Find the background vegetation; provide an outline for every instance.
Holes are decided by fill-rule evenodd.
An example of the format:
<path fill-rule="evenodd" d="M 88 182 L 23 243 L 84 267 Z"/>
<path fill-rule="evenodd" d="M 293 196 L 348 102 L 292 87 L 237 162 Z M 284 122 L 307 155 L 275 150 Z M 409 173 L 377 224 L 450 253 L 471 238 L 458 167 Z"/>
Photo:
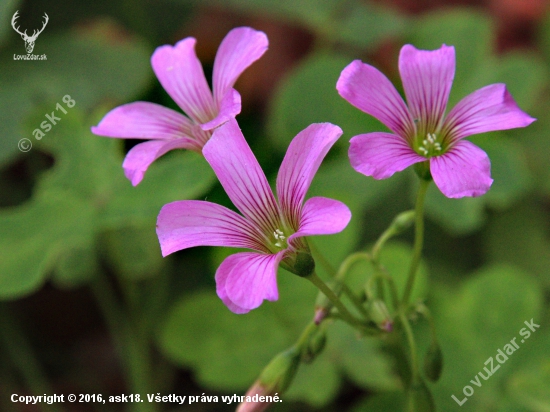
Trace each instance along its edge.
<path fill-rule="evenodd" d="M 462 400 L 462 388 L 485 366 L 484 362 L 513 338 L 530 318 L 542 327 L 460 408 L 465 411 L 534 412 L 550 411 L 550 318 L 548 308 L 550 285 L 550 98 L 548 87 L 550 64 L 550 17 L 544 0 L 429 1 L 293 0 L 139 0 L 83 2 L 64 0 L 0 1 L 0 365 L 0 410 L 5 411 L 37 411 L 148 410 L 155 405 L 121 405 L 65 404 L 25 407 L 9 402 L 10 394 L 101 393 L 105 396 L 138 392 L 186 395 L 243 395 L 269 359 L 293 343 L 312 316 L 316 293 L 310 284 L 282 270 L 279 274 L 280 299 L 243 316 L 232 315 L 216 296 L 213 275 L 217 266 L 230 250 L 199 247 L 162 259 L 155 233 L 155 218 L 161 206 L 172 200 L 199 198 L 231 205 L 207 164 L 196 154 L 176 150 L 154 164 L 136 189 L 124 177 L 120 162 L 134 142 L 97 137 L 89 131 L 111 107 L 136 100 L 151 101 L 176 108 L 153 74 L 148 60 L 155 47 L 191 36 L 197 37 L 197 51 L 209 78 L 217 46 L 230 29 L 244 24 L 266 32 L 271 45 L 267 53 L 244 74 L 235 87 L 242 93 L 243 109 L 238 121 L 269 178 L 273 180 L 288 144 L 297 132 L 314 122 L 331 122 L 341 126 L 345 133 L 324 162 L 308 194 L 338 198 L 352 208 L 353 220 L 343 234 L 314 240 L 317 246 L 335 267 L 349 253 L 369 246 L 398 212 L 411 207 L 416 182 L 410 170 L 380 182 L 353 172 L 346 155 L 350 137 L 385 127 L 341 99 L 334 88 L 341 69 L 356 58 L 379 67 L 400 87 L 397 65 L 398 50 L 405 42 L 430 50 L 445 44 L 456 46 L 457 68 L 450 105 L 483 85 L 504 81 L 521 108 L 539 120 L 526 129 L 489 133 L 471 139 L 491 156 L 494 186 L 483 198 L 446 199 L 432 186 L 426 203 L 427 233 L 421 285 L 415 293 L 432 308 L 445 358 L 442 380 L 431 387 L 440 411 L 457 410 L 453 395 Z M 345 325 L 331 325 L 326 350 L 314 363 L 302 366 L 293 385 L 273 411 L 401 411 L 402 394 L 395 361 L 376 340 L 358 339 Z M 25 54 L 22 40 L 8 25 L 15 10 L 19 10 L 21 27 L 40 27 L 44 11 L 51 20 L 36 42 L 34 54 L 47 54 L 47 61 L 14 61 L 13 54 Z M 385 248 L 382 260 L 396 278 L 404 278 L 410 255 L 410 232 Z M 67 94 L 77 103 L 40 141 L 31 134 Z M 159 410 L 214 411 L 235 410 L 222 404 L 158 405 Z M 351 282 L 361 282 L 367 274 L 367 267 L 356 267 Z M 28 137 L 33 148 L 25 154 L 18 150 L 18 140 Z M 420 320 L 415 329 L 417 336 L 428 336 L 428 326 Z"/>

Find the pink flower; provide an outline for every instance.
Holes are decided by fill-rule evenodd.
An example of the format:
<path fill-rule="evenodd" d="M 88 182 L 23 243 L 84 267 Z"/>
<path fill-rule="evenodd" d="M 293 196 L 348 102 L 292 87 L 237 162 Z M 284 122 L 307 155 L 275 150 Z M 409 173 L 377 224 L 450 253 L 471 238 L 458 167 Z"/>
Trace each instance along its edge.
<path fill-rule="evenodd" d="M 536 120 L 521 111 L 503 84 L 495 84 L 484 87 L 465 97 L 445 116 L 446 107 L 455 72 L 455 49 L 445 45 L 434 51 L 418 50 L 411 45 L 404 45 L 399 55 L 399 68 L 408 105 L 403 100 L 388 78 L 375 68 L 356 60 L 343 70 L 337 83 L 337 90 L 348 102 L 384 123 L 393 133 L 378 132 L 359 135 L 352 138 L 349 155 L 352 166 L 359 172 L 377 179 L 384 179 L 416 163 L 429 161 L 429 169 L 435 183 L 444 195 L 451 198 L 458 198 L 466 196 L 479 196 L 487 192 L 493 181 L 490 176 L 490 162 L 485 152 L 464 138 L 471 135 L 491 131 L 524 127 Z"/>
<path fill-rule="evenodd" d="M 301 257 L 309 257 L 309 251 L 304 236 L 338 233 L 346 227 L 351 217 L 349 209 L 341 202 L 321 197 L 312 197 L 304 203 L 305 195 L 316 172 L 327 152 L 342 133 L 341 128 L 328 123 L 312 124 L 296 136 L 291 143 L 279 171 L 276 184 L 277 202 L 262 170 L 244 138 L 236 121 L 232 119 L 216 130 L 203 149 L 203 154 L 215 172 L 228 195 L 241 214 L 211 202 L 190 200 L 173 202 L 166 205 L 160 211 L 157 222 L 157 233 L 164 257 L 176 251 L 196 246 L 223 246 L 252 249 L 252 252 L 240 252 L 226 258 L 218 268 L 215 277 L 218 295 L 232 312 L 245 313 L 261 305 L 264 299 L 273 301 L 278 299 L 276 276 L 277 268 L 280 263 L 290 269 L 297 269 Z"/>
<path fill-rule="evenodd" d="M 132 148 L 128 153 L 123 164 L 125 174 L 134 186 L 140 183 L 146 170 L 152 162 L 170 150 L 182 148 L 200 152 L 212 134 L 212 130 L 240 113 L 241 107 L 241 98 L 233 86 L 240 74 L 267 50 L 268 40 L 264 33 L 245 27 L 232 29 L 221 43 L 215 59 L 213 71 L 213 93 L 210 89 L 194 49 L 196 40 L 190 37 L 179 41 L 175 46 L 165 45 L 156 49 L 152 56 L 151 61 L 154 72 L 164 88 L 188 117 L 168 108 L 153 103 L 143 102 L 136 102 L 120 106 L 110 111 L 92 131 L 98 135 L 117 138 L 151 139 Z"/>

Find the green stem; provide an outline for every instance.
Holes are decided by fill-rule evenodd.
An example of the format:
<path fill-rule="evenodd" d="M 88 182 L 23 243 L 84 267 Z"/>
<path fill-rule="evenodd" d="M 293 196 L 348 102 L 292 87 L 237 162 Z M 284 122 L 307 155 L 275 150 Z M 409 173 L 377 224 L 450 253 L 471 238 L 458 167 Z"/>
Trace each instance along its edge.
<path fill-rule="evenodd" d="M 408 344 L 410 350 L 411 372 L 411 386 L 413 386 L 419 382 L 419 370 L 418 365 L 417 350 L 413 332 L 409 322 L 402 309 L 399 312 L 399 317 L 403 326 L 406 336 Z"/>
<path fill-rule="evenodd" d="M 0 305 L 0 317 L 2 320 L 2 327 L 0 327 L 0 338 L 8 356 L 14 364 L 23 378 L 31 394 L 36 396 L 45 394 L 50 395 L 55 393 L 50 386 L 30 344 L 25 337 L 24 333 L 20 329 L 10 312 L 4 305 Z M 35 407 L 45 412 L 58 412 L 62 409 L 55 404 L 39 403 Z"/>
<path fill-rule="evenodd" d="M 335 269 L 332 265 L 324 256 L 319 249 L 315 244 L 311 238 L 310 239 L 309 237 L 307 241 L 313 255 L 314 255 L 315 261 L 319 261 L 323 267 L 330 275 L 334 277 L 337 273 Z"/>
<path fill-rule="evenodd" d="M 310 339 L 313 334 L 315 333 L 319 326 L 313 322 L 310 322 L 306 327 L 302 333 L 295 345 L 299 350 L 301 350 L 306 346 Z"/>
<path fill-rule="evenodd" d="M 139 394 L 142 399 L 149 393 L 153 393 L 151 382 L 150 351 L 148 336 L 146 332 L 139 328 L 126 315 L 120 306 L 111 285 L 101 273 L 91 285 L 92 290 L 95 296 L 117 350 L 121 358 L 128 383 L 128 390 L 133 394 Z M 132 402 L 130 405 L 133 412 L 153 412 L 158 410 L 156 403 L 142 402 Z"/>
<path fill-rule="evenodd" d="M 424 179 L 420 179 L 420 185 L 417 196 L 415 211 L 415 234 L 413 256 L 409 269 L 408 277 L 402 301 L 402 306 L 407 307 L 412 292 L 422 253 L 424 232 L 424 223 L 423 214 L 425 197 L 430 181 Z"/>
<path fill-rule="evenodd" d="M 340 315 L 344 321 L 355 327 L 364 328 L 365 326 L 360 320 L 353 316 L 343 304 L 335 293 L 313 272 L 306 278 L 314 284 L 331 302 L 338 310 Z"/>

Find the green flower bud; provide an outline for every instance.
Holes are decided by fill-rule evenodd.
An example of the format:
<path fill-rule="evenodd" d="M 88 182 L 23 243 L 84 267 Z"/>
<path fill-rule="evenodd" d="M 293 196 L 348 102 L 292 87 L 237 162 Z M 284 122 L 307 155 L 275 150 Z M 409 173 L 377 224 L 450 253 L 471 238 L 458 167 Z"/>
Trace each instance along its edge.
<path fill-rule="evenodd" d="M 443 365 L 443 356 L 442 351 L 439 345 L 436 341 L 432 341 L 427 351 L 424 361 L 424 371 L 426 376 L 429 380 L 433 382 L 437 382 L 441 376 Z"/>
<path fill-rule="evenodd" d="M 416 211 L 410 210 L 401 213 L 396 216 L 393 221 L 391 227 L 395 235 L 399 234 L 411 227 L 415 220 Z"/>
<path fill-rule="evenodd" d="M 323 331 L 319 331 L 313 335 L 310 339 L 304 353 L 302 355 L 302 361 L 305 363 L 311 363 L 316 357 L 316 356 L 322 352 L 326 344 L 326 333 Z"/>
<path fill-rule="evenodd" d="M 436 410 L 435 404 L 431 392 L 423 380 L 418 381 L 415 385 L 414 382 L 407 392 L 407 401 L 408 407 L 407 411 L 412 412 L 435 412 Z"/>
<path fill-rule="evenodd" d="M 430 162 L 428 161 L 423 161 L 425 162 L 421 162 L 414 164 L 414 170 L 417 175 L 422 179 L 428 181 L 432 181 L 432 176 L 430 170 Z"/>
<path fill-rule="evenodd" d="M 391 332 L 393 328 L 393 321 L 385 304 L 382 300 L 378 299 L 373 299 L 369 301 L 367 309 L 370 319 L 381 329 L 388 332 Z"/>

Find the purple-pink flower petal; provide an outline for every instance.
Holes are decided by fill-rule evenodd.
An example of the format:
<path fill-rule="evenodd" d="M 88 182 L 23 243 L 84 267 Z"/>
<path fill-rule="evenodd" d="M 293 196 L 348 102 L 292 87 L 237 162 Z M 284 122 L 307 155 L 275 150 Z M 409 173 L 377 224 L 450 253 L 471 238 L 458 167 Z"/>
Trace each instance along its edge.
<path fill-rule="evenodd" d="M 326 154 L 342 134 L 342 130 L 338 126 L 328 123 L 318 123 L 309 126 L 298 134 L 292 141 L 282 162 L 277 178 L 277 194 L 283 214 L 290 220 L 289 224 L 296 229 L 299 225 L 302 205 L 304 198 L 313 178 Z"/>
<path fill-rule="evenodd" d="M 471 135 L 491 131 L 512 129 L 513 128 L 524 127 L 532 123 L 535 119 L 531 117 L 520 109 L 506 88 L 505 84 L 492 84 L 484 87 L 472 93 L 464 98 L 452 109 L 448 115 L 444 125 L 444 131 L 448 134 L 451 141 L 458 140 Z"/>
<path fill-rule="evenodd" d="M 196 150 L 197 145 L 196 141 L 186 138 L 179 138 L 170 140 L 153 140 L 138 144 L 128 152 L 122 165 L 126 176 L 131 182 L 134 187 L 140 183 L 147 169 L 153 161 L 160 157 L 169 151 L 178 148 Z"/>
<path fill-rule="evenodd" d="M 274 301 L 278 299 L 278 293 L 276 276 L 279 263 L 283 256 L 283 251 L 276 254 L 262 254 L 251 252 L 242 252 L 227 257 L 218 268 L 215 277 L 217 294 L 230 310 L 236 313 L 245 313 L 260 306 L 264 300 Z"/>
<path fill-rule="evenodd" d="M 158 79 L 166 91 L 186 114 L 197 123 L 205 123 L 216 117 L 217 113 L 212 94 L 205 77 L 202 66 L 196 55 L 194 47 L 196 42 L 195 38 L 187 38 L 178 42 L 175 46 L 165 45 L 157 48 L 153 54 L 151 60 L 152 67 Z"/>
<path fill-rule="evenodd" d="M 258 162 L 247 143 L 236 121 L 232 119 L 215 130 L 211 138 L 203 148 L 203 154 L 213 169 L 229 197 L 243 215 L 257 224 L 266 233 L 273 232 L 278 226 L 278 218 L 279 214 L 278 207 L 268 182 Z"/>
<path fill-rule="evenodd" d="M 493 181 L 490 175 L 490 161 L 486 153 L 481 149 L 469 141 L 464 140 L 460 140 L 451 147 L 448 152 L 443 155 L 430 158 L 430 169 L 434 182 L 444 195 L 450 198 L 459 198 L 467 196 L 475 197 L 485 194 L 489 189 Z"/>
<path fill-rule="evenodd" d="M 144 102 L 133 102 L 115 108 L 105 115 L 105 116 L 98 125 L 91 128 L 91 131 L 95 134 L 103 136 L 118 138 L 155 139 L 170 139 L 182 137 L 193 138 L 193 125 L 190 120 L 178 112 L 154 103 Z"/>
<path fill-rule="evenodd" d="M 416 163 L 428 160 L 417 154 L 402 137 L 393 134 L 381 132 L 375 132 L 366 134 L 357 135 L 350 140 L 349 156 L 352 167 L 357 171 L 367 176 L 371 176 L 377 179 L 384 179 L 392 176 L 395 172 L 399 172 Z"/>
<path fill-rule="evenodd" d="M 351 218 L 351 212 L 345 204 L 336 200 L 323 197 L 314 197 L 307 200 L 303 206 L 298 231 L 289 237 L 289 242 L 292 243 L 293 239 L 300 237 L 306 236 L 325 235 L 339 233 L 347 226 Z"/>
<path fill-rule="evenodd" d="M 157 219 L 157 232 L 163 257 L 176 251 L 197 246 L 219 246 L 245 248 L 268 252 L 262 244 L 261 235 L 253 225 L 239 214 L 223 206 L 209 202 L 194 200 L 186 200 L 169 203 L 162 207 Z"/>
<path fill-rule="evenodd" d="M 338 80 L 336 88 L 341 96 L 354 106 L 368 114 L 376 118 L 388 127 L 393 132 L 405 137 L 414 134 L 415 127 L 410 113 L 402 98 L 387 77 L 374 67 L 363 63 L 359 60 L 355 60 L 346 67 L 342 72 Z"/>
<path fill-rule="evenodd" d="M 404 45 L 401 50 L 399 58 L 399 69 L 410 112 L 424 130 L 419 131 L 423 137 L 428 133 L 436 132 L 445 112 L 455 72 L 455 47 L 443 45 L 440 49 L 432 51 L 420 50 L 411 45 Z"/>
<path fill-rule="evenodd" d="M 218 49 L 214 64 L 213 73 L 213 85 L 214 97 L 217 103 L 220 104 L 226 93 L 231 89 L 242 72 L 263 55 L 268 47 L 268 40 L 266 34 L 248 27 L 240 27 L 232 30 L 228 33 L 220 45 Z"/>
<path fill-rule="evenodd" d="M 210 121 L 201 125 L 202 130 L 206 131 L 211 130 L 217 127 L 226 122 L 230 119 L 234 118 L 240 113 L 241 107 L 241 97 L 239 93 L 234 89 L 230 89 L 225 95 L 220 104 L 218 115 Z"/>

